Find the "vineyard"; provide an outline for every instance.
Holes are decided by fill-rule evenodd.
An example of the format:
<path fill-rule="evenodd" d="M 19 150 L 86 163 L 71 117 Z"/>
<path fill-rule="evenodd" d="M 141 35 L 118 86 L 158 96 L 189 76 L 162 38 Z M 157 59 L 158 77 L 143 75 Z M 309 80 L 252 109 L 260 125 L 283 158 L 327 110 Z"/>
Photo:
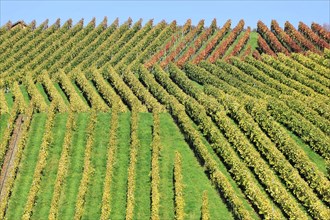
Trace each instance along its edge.
<path fill-rule="evenodd" d="M 215 19 L 208 27 L 202 19 L 196 26 L 189 20 L 181 26 L 174 21 L 170 23 L 138 20 L 134 22 L 130 19 L 119 25 L 118 19 L 111 23 L 106 18 L 97 25 L 95 19 L 85 24 L 83 19 L 74 25 L 71 19 L 61 24 L 60 18 L 50 26 L 47 20 L 37 27 L 35 21 L 16 25 L 9 22 L 0 28 L 0 219 L 203 219 L 330 219 L 330 32 L 315 22 L 310 27 L 301 21 L 296 29 L 293 24 L 286 22 L 283 29 L 274 19 L 269 26 L 259 21 L 255 30 L 245 26 L 244 19 L 233 25 L 231 19 L 219 25 Z"/>

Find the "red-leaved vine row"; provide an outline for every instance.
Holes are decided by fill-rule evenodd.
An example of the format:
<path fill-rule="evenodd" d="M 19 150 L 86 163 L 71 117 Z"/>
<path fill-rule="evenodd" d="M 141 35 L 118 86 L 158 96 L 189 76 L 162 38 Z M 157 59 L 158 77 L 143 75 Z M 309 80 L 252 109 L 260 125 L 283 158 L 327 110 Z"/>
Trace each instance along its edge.
<path fill-rule="evenodd" d="M 259 51 L 270 55 L 272 56 L 276 56 L 276 54 L 272 50 L 264 39 L 259 35 L 258 38 L 258 43 Z"/>
<path fill-rule="evenodd" d="M 191 30 L 191 19 L 188 19 L 186 23 L 183 27 L 181 33 L 171 37 L 171 40 L 167 42 L 167 43 L 159 52 L 155 54 L 145 63 L 145 67 L 148 68 L 152 67 L 155 63 L 156 63 L 165 55 L 170 51 L 172 47 L 179 38 L 181 34 L 182 36 L 189 33 Z"/>
<path fill-rule="evenodd" d="M 206 46 L 195 58 L 193 61 L 193 63 L 197 64 L 202 60 L 203 60 L 210 55 L 211 52 L 221 40 L 229 30 L 229 29 L 231 26 L 231 20 L 228 20 L 224 25 L 219 31 Z"/>
<path fill-rule="evenodd" d="M 186 61 L 188 61 L 190 57 L 198 51 L 202 46 L 204 41 L 205 41 L 213 34 L 215 30 L 214 25 L 211 25 L 209 28 L 200 35 L 183 55 L 177 62 L 178 66 L 182 67 Z M 213 23 L 215 23 L 215 20 L 213 20 Z"/>
<path fill-rule="evenodd" d="M 286 46 L 291 52 L 302 52 L 302 48 L 300 48 L 300 46 L 295 43 L 295 41 L 285 32 L 283 30 L 279 25 L 276 20 L 272 20 L 271 23 L 271 31 L 274 32 L 274 33 L 282 44 Z"/>
<path fill-rule="evenodd" d="M 160 58 L 164 56 L 170 49 L 173 46 L 177 39 L 177 37 L 173 36 L 172 36 L 170 41 L 164 46 L 165 47 L 153 56 L 152 55 L 151 59 L 146 62 L 145 65 L 146 68 L 150 68 L 151 67 L 160 60 Z"/>
<path fill-rule="evenodd" d="M 230 57 L 238 55 L 244 47 L 247 42 L 249 39 L 251 30 L 249 26 L 244 34 L 239 40 L 230 53 L 225 59 L 226 60 L 228 60 Z"/>
<path fill-rule="evenodd" d="M 243 60 L 245 57 L 250 55 L 252 50 L 251 45 L 248 45 L 245 51 L 243 52 L 242 56 Z"/>
<path fill-rule="evenodd" d="M 298 30 L 308 39 L 321 48 L 321 49 L 326 48 L 330 49 L 330 45 L 323 39 L 317 35 L 317 34 L 313 32 L 311 28 L 310 28 L 305 24 L 303 22 L 299 22 Z"/>
<path fill-rule="evenodd" d="M 320 25 L 316 23 L 312 23 L 311 28 L 311 29 L 324 39 L 329 43 L 330 43 L 330 32 L 326 30 Z"/>
<path fill-rule="evenodd" d="M 216 61 L 219 58 L 223 56 L 228 48 L 234 41 L 243 29 L 245 24 L 244 20 L 240 20 L 236 27 L 235 27 L 226 39 L 222 41 L 218 47 L 210 57 L 209 59 L 212 63 Z"/>
<path fill-rule="evenodd" d="M 196 28 L 186 35 L 183 41 L 168 55 L 164 61 L 162 61 L 160 65 L 163 67 L 164 67 L 174 60 L 180 53 L 185 47 L 188 43 L 192 41 L 195 36 L 196 35 L 197 35 L 203 30 L 204 24 L 204 20 L 201 20 L 198 24 Z"/>
<path fill-rule="evenodd" d="M 287 32 L 291 37 L 292 38 L 306 49 L 316 53 L 318 53 L 321 51 L 318 51 L 315 47 L 310 41 L 305 38 L 304 37 L 301 33 L 297 31 L 291 23 L 287 21 L 286 23 L 285 21 L 285 32 Z"/>
<path fill-rule="evenodd" d="M 260 60 L 261 58 L 261 56 L 259 52 L 257 51 L 259 50 L 254 50 L 252 54 L 252 55 L 255 59 Z"/>
<path fill-rule="evenodd" d="M 273 32 L 271 32 L 268 28 L 262 21 L 258 21 L 257 26 L 257 31 L 268 43 L 271 47 L 276 53 L 279 52 L 285 53 L 287 56 L 289 53 L 289 52 L 280 42 L 276 37 Z"/>

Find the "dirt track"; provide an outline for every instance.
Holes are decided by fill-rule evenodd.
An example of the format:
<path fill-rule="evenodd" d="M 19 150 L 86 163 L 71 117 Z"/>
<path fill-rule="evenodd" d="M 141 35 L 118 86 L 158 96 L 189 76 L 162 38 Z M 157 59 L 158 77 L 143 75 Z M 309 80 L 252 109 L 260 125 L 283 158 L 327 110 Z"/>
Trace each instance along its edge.
<path fill-rule="evenodd" d="M 10 140 L 9 147 L 5 156 L 3 165 L 1 170 L 0 177 L 0 200 L 1 202 L 3 196 L 5 193 L 5 186 L 7 182 L 7 180 L 12 171 L 13 167 L 13 165 L 17 151 L 17 146 L 21 137 L 22 126 L 23 122 L 23 115 L 19 115 L 15 123 L 14 130 Z"/>

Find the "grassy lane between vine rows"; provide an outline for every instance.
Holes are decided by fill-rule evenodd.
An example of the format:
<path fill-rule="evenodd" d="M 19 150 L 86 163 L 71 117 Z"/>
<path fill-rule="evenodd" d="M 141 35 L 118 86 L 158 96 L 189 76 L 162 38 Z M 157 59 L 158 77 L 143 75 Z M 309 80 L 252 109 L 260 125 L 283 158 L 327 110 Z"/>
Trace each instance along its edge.
<path fill-rule="evenodd" d="M 29 104 L 30 100 L 30 98 L 27 91 L 25 86 L 23 85 L 21 85 L 19 86 L 23 96 L 26 103 L 27 104 Z"/>
<path fill-rule="evenodd" d="M 130 122 L 131 112 L 126 112 L 128 113 L 123 113 L 119 114 L 119 124 L 117 136 L 117 143 L 118 143 L 113 174 L 111 196 L 111 203 L 110 208 L 111 206 L 110 219 L 121 219 L 125 217 L 126 211 L 126 205 L 127 179 L 128 166 L 129 162 L 130 140 Z"/>
<path fill-rule="evenodd" d="M 6 219 L 20 219 L 22 216 L 24 211 L 24 207 L 26 203 L 28 194 L 32 183 L 34 171 L 35 169 L 44 132 L 45 132 L 46 114 L 42 113 L 40 114 L 35 114 L 33 117 L 28 137 L 27 143 L 23 152 L 21 163 L 19 166 L 19 172 L 14 185 L 6 214 Z"/>
<path fill-rule="evenodd" d="M 241 38 L 243 37 L 246 31 L 242 31 L 237 37 L 234 41 L 228 48 L 224 54 L 223 58 L 224 57 L 227 57 L 232 51 Z"/>
<path fill-rule="evenodd" d="M 296 135 L 291 131 L 287 129 L 286 130 L 289 135 L 301 148 L 306 154 L 309 158 L 318 168 L 318 169 L 326 175 L 327 175 L 327 171 L 325 161 L 322 157 L 310 148 L 300 137 Z"/>
<path fill-rule="evenodd" d="M 239 55 L 239 56 L 243 54 L 244 54 L 244 53 L 247 49 L 250 44 L 251 48 L 251 54 L 258 46 L 258 38 L 259 34 L 256 32 L 252 31 L 251 30 L 249 39 Z"/>
<path fill-rule="evenodd" d="M 4 133 L 8 126 L 7 123 L 9 119 L 9 114 L 3 114 L 1 115 L 0 116 L 0 140 L 1 142 Z"/>
<path fill-rule="evenodd" d="M 174 200 L 173 177 L 174 155 L 175 148 L 174 143 L 180 140 L 178 137 L 174 137 L 173 134 L 175 131 L 171 130 L 172 120 L 172 118 L 167 114 L 160 114 L 160 132 L 161 146 L 159 157 L 160 182 L 159 187 L 160 198 L 159 209 L 159 213 L 160 219 L 174 219 Z"/>
<path fill-rule="evenodd" d="M 109 137 L 111 113 L 98 113 L 98 120 L 96 125 L 95 130 L 94 142 L 91 155 L 91 163 L 93 168 L 93 172 L 91 177 L 89 181 L 88 190 L 86 195 L 84 209 L 84 213 L 82 219 L 100 219 L 102 199 L 107 162 L 107 156 Z"/>
<path fill-rule="evenodd" d="M 8 108 L 11 109 L 13 105 L 13 96 L 11 92 L 7 92 L 9 93 L 5 93 L 5 98 L 7 102 Z"/>
<path fill-rule="evenodd" d="M 37 197 L 36 203 L 33 212 L 32 219 L 47 219 L 49 212 L 53 195 L 53 192 L 57 174 L 58 170 L 58 164 L 62 150 L 62 148 L 66 131 L 65 128 L 67 118 L 67 114 L 57 114 L 54 121 L 54 127 L 52 132 L 53 134 L 53 138 L 52 142 L 49 147 L 48 155 L 47 159 L 47 163 L 44 170 L 44 175 L 41 182 L 39 191 Z"/>
<path fill-rule="evenodd" d="M 85 113 L 80 113 L 76 115 L 74 123 L 76 123 L 77 128 L 73 132 L 72 141 L 69 154 L 70 155 L 68 161 L 69 161 L 67 178 L 66 179 L 62 189 L 63 190 L 59 201 L 59 215 L 63 219 L 73 219 L 75 212 L 75 205 L 83 169 L 84 160 L 84 156 L 86 141 L 86 130 L 89 119 L 89 115 Z"/>
<path fill-rule="evenodd" d="M 187 219 L 199 219 L 201 214 L 200 211 L 202 203 L 202 195 L 204 190 L 208 190 L 210 215 L 212 219 L 232 219 L 232 216 L 214 188 L 213 188 L 204 172 L 203 168 L 198 163 L 193 153 L 184 139 L 178 128 L 169 114 L 161 114 L 160 117 L 161 131 L 160 131 L 162 147 L 160 155 L 160 191 L 161 195 L 160 208 L 160 219 L 169 219 L 174 217 L 174 199 L 173 184 L 172 180 L 173 176 L 174 156 L 176 150 L 182 154 L 182 169 L 184 188 L 184 197 L 185 205 L 184 209 Z M 195 184 L 197 182 L 200 184 Z"/>
<path fill-rule="evenodd" d="M 151 174 L 151 153 L 152 131 L 152 127 L 153 121 L 152 114 L 148 113 L 139 113 L 138 126 L 138 137 L 140 145 L 139 146 L 137 155 L 135 184 L 136 188 L 135 189 L 135 200 L 134 217 L 137 219 L 150 219 L 150 215 L 151 215 L 150 211 L 151 203 L 150 197 L 151 185 L 150 172 Z"/>

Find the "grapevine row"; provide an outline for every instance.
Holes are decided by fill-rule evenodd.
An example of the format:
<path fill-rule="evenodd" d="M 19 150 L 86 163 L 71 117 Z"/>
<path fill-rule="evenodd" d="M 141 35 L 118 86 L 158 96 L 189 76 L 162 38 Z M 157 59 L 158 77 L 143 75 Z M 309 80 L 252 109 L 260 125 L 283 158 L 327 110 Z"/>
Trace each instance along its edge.
<path fill-rule="evenodd" d="M 12 188 L 18 172 L 20 162 L 23 152 L 24 146 L 28 137 L 28 131 L 29 131 L 33 115 L 34 104 L 34 100 L 31 100 L 31 101 L 30 105 L 25 114 L 24 119 L 23 127 L 21 132 L 21 136 L 18 143 L 17 144 L 17 151 L 16 156 L 12 165 L 11 173 L 9 173 L 7 178 L 5 187 L 3 188 L 2 189 L 2 199 L 0 205 L 0 219 L 4 219 L 5 214 L 8 203 L 8 201 L 10 197 Z M 14 111 L 15 105 L 15 103 L 12 110 L 13 111 Z M 14 124 L 14 121 L 12 121 L 12 124 Z M 11 119 L 10 117 L 9 121 L 9 123 Z"/>
<path fill-rule="evenodd" d="M 272 185 L 279 184 L 275 182 L 275 175 L 272 180 L 268 180 L 258 173 L 268 172 L 267 176 L 271 177 L 272 173 L 265 162 L 260 157 L 259 152 L 261 152 L 267 159 L 272 168 L 277 171 L 285 182 L 287 187 L 292 189 L 298 200 L 300 200 L 309 208 L 312 215 L 318 218 L 326 219 L 326 209 L 313 193 L 310 189 L 308 192 L 308 185 L 301 179 L 299 175 L 287 161 L 285 158 L 262 132 L 254 122 L 247 114 L 247 113 L 240 109 L 237 103 L 235 104 L 232 99 L 228 102 L 222 102 L 230 112 L 230 116 L 234 118 L 238 123 L 238 125 L 259 151 L 256 151 L 236 127 L 230 125 L 230 123 L 221 112 L 215 112 L 212 114 L 213 108 L 210 108 L 210 104 L 203 104 L 206 97 L 203 92 L 198 92 L 198 89 L 190 82 L 183 72 L 176 70 L 171 73 L 171 78 L 187 92 L 195 98 L 206 108 L 206 112 L 220 125 L 226 137 L 240 153 L 240 154 L 249 166 L 254 167 L 255 172 L 270 191 L 273 198 L 279 202 L 285 212 L 289 215 L 295 215 L 299 213 L 298 206 L 294 207 L 293 200 L 290 202 L 290 206 L 285 205 L 284 201 L 288 201 L 290 197 L 285 195 L 285 190 L 280 188 L 280 185 L 277 185 L 277 190 L 282 190 L 282 195 L 276 193 L 272 193 L 272 186 L 267 186 L 267 182 L 271 181 Z M 305 198 L 300 196 L 305 193 L 307 193 L 310 200 L 305 200 Z M 316 204 L 319 207 L 309 206 L 310 203 Z M 303 216 L 302 212 L 299 214 Z M 213 115 L 219 115 L 218 117 Z M 293 182 L 296 184 L 291 184 Z"/>
<path fill-rule="evenodd" d="M 245 210 L 241 200 L 237 196 L 228 180 L 219 170 L 217 166 L 215 161 L 210 156 L 197 131 L 193 127 L 191 122 L 185 112 L 184 108 L 174 97 L 170 95 L 159 85 L 148 71 L 148 70 L 141 66 L 140 67 L 140 75 L 141 79 L 152 94 L 162 103 L 167 106 L 171 114 L 175 119 L 179 120 L 178 123 L 180 127 L 183 131 L 188 142 L 192 144 L 199 156 L 203 159 L 205 168 L 209 173 L 211 177 L 211 180 L 216 186 L 223 194 L 232 208 L 236 217 L 243 219 L 251 219 L 249 212 Z"/>
<path fill-rule="evenodd" d="M 50 101 L 55 101 L 53 102 L 57 103 L 57 107 L 56 107 L 59 112 L 65 112 L 67 111 L 67 107 L 63 99 L 59 93 L 56 89 L 53 83 L 49 77 L 48 73 L 44 72 L 42 75 L 42 79 L 41 79 L 43 87 L 44 87 L 46 94 L 50 97 Z"/>
<path fill-rule="evenodd" d="M 40 93 L 34 83 L 32 77 L 28 74 L 25 79 L 25 86 L 26 84 L 27 91 L 30 97 L 34 98 L 35 102 L 36 109 L 40 112 L 44 112 L 47 110 L 48 106 L 44 98 Z"/>
<path fill-rule="evenodd" d="M 130 51 L 137 45 L 139 45 L 139 47 L 145 47 L 142 41 L 147 41 L 147 38 L 151 37 L 151 33 L 150 32 L 152 28 L 155 32 L 158 32 L 158 28 L 163 28 L 164 24 L 164 22 L 162 22 L 156 25 L 157 26 L 153 28 L 152 26 L 153 24 L 153 20 L 150 20 L 145 26 L 138 31 L 136 33 L 112 58 L 111 56 L 110 64 L 115 65 L 121 61 L 126 55 L 130 55 L 128 54 L 133 52 Z M 143 38 L 146 37 L 145 39 Z"/>
<path fill-rule="evenodd" d="M 291 52 L 302 52 L 302 50 L 288 34 L 282 30 L 276 20 L 272 20 L 271 23 L 271 31 L 274 32 L 274 33 L 281 43 Z"/>
<path fill-rule="evenodd" d="M 78 72 L 74 72 L 71 74 L 71 78 L 77 82 L 82 91 L 86 96 L 89 102 L 91 103 L 92 107 L 93 108 L 97 111 L 105 112 L 108 111 L 108 107 L 104 102 L 95 89 L 86 78 L 84 74 L 80 71 L 76 71 Z"/>
<path fill-rule="evenodd" d="M 55 58 L 56 62 L 53 65 L 49 66 L 48 64 L 48 70 L 50 74 L 57 72 L 59 69 L 63 69 L 70 62 L 75 58 L 78 57 L 83 49 L 86 48 L 86 45 L 90 45 L 95 38 L 96 38 L 105 31 L 104 22 L 104 21 L 100 23 L 96 28 L 95 26 L 95 17 L 87 27 L 83 30 L 87 29 L 86 31 L 88 30 L 89 26 L 91 26 L 95 28 L 91 31 L 87 33 L 83 32 L 80 34 L 85 35 L 84 38 L 80 38 L 78 34 L 75 38 L 71 38 L 67 46 L 65 46 L 57 51 L 59 53 L 63 55 L 59 58 Z M 75 41 L 72 40 L 75 39 Z"/>
<path fill-rule="evenodd" d="M 282 154 L 265 134 L 261 130 L 258 125 L 248 113 L 244 110 L 242 108 L 235 99 L 229 96 L 225 96 L 218 91 L 216 95 L 219 101 L 223 104 L 229 109 L 231 117 L 238 121 L 238 125 L 245 134 L 254 144 L 257 148 L 268 160 L 270 165 L 272 164 L 273 169 L 277 171 L 280 177 L 285 181 L 287 188 L 291 189 L 298 200 L 301 201 L 311 214 L 316 218 L 326 218 L 327 214 L 327 210 L 309 187 L 299 175 L 299 174 L 291 165 Z M 329 195 L 321 194 L 321 195 L 325 201 L 329 201 Z M 330 185 L 329 181 L 323 181 L 326 185 Z"/>
<path fill-rule="evenodd" d="M 42 177 L 42 173 L 47 163 L 48 149 L 52 141 L 52 129 L 54 125 L 55 111 L 55 104 L 51 103 L 48 110 L 47 119 L 45 127 L 45 131 L 44 135 L 42 139 L 42 143 L 40 148 L 38 158 L 37 165 L 34 172 L 33 176 L 33 180 L 29 191 L 27 201 L 24 208 L 24 213 L 22 217 L 22 219 L 30 219 L 33 213 L 32 212 L 33 207 L 37 198 L 37 194 L 39 190 Z"/>
<path fill-rule="evenodd" d="M 211 36 L 213 34 L 214 30 L 211 25 L 211 27 L 206 30 L 200 34 L 194 42 L 190 46 L 186 51 L 184 51 L 183 55 L 178 59 L 177 64 L 180 66 L 182 66 L 191 56 L 197 52 L 199 48 L 201 48 L 202 45 L 204 41 L 206 41 L 210 35 Z"/>
<path fill-rule="evenodd" d="M 12 59 L 9 62 L 13 63 L 12 64 L 27 53 L 29 48 L 31 49 L 32 46 L 31 41 L 35 41 L 32 43 L 36 43 L 38 39 L 39 40 L 43 39 L 49 34 L 53 33 L 58 28 L 59 20 L 56 21 L 55 24 L 43 31 L 43 29 L 47 26 L 48 20 L 45 21 L 45 22 L 40 25 L 37 29 L 32 31 L 30 30 L 24 37 L 20 42 L 16 39 L 12 39 L 14 43 L 11 43 L 14 45 L 11 45 L 12 49 L 12 50 L 5 52 L 7 53 L 2 53 L 2 56 L 0 56 L 0 62 L 4 62 L 4 61 L 8 62 L 8 59 Z"/>
<path fill-rule="evenodd" d="M 190 31 L 180 43 L 180 44 L 173 48 L 171 53 L 166 57 L 164 61 L 162 61 L 160 65 L 163 67 L 165 67 L 169 63 L 175 60 L 175 58 L 179 56 L 179 55 L 189 42 L 190 43 L 194 38 L 194 37 L 199 35 L 203 30 L 204 24 L 204 20 L 202 20 L 198 23 L 197 27 Z"/>
<path fill-rule="evenodd" d="M 330 33 L 326 30 L 320 25 L 316 23 L 313 22 L 311 26 L 311 29 L 315 32 L 325 40 L 329 43 L 330 43 Z"/>
<path fill-rule="evenodd" d="M 234 47 L 232 51 L 230 53 L 226 58 L 227 59 L 231 58 L 230 57 L 238 55 L 241 51 L 249 39 L 251 30 L 250 27 L 248 27 L 243 36 L 239 39 L 237 43 Z"/>
<path fill-rule="evenodd" d="M 151 113 L 154 109 L 162 110 L 164 109 L 162 105 L 159 104 L 159 103 L 148 91 L 141 83 L 131 71 L 127 69 L 122 72 L 122 77 L 123 79 L 133 92 L 134 92 L 135 96 L 139 98 L 142 104 L 144 104 Z"/>
<path fill-rule="evenodd" d="M 7 71 L 7 73 L 12 73 L 14 69 L 15 70 L 22 68 L 24 65 L 31 66 L 31 68 L 38 65 L 42 60 L 42 59 L 47 58 L 47 56 L 58 48 L 58 44 L 52 44 L 55 38 L 56 39 L 60 38 L 63 35 L 67 36 L 66 35 L 71 32 L 74 33 L 80 30 L 81 26 L 76 26 L 72 29 L 68 30 L 71 25 L 72 21 L 70 18 L 58 31 L 55 31 L 55 29 L 48 29 L 54 31 L 48 36 L 45 37 L 47 38 L 42 39 L 42 43 L 38 44 L 35 43 L 35 41 L 30 41 L 27 47 L 32 49 L 27 54 L 21 55 L 19 60 L 16 59 L 12 61 L 12 65 L 3 66 L 0 71 Z M 45 31 L 45 32 L 41 37 L 45 35 L 48 35 L 48 31 Z M 37 39 L 39 38 L 34 38 Z"/>
<path fill-rule="evenodd" d="M 152 220 L 156 220 L 160 219 L 159 216 L 160 200 L 159 183 L 160 185 L 159 160 L 159 156 L 161 147 L 160 138 L 160 126 L 159 111 L 160 110 L 156 109 L 153 112 L 153 123 L 152 144 L 152 159 L 151 163 L 152 167 L 151 174 L 151 218 Z"/>
<path fill-rule="evenodd" d="M 138 132 L 138 113 L 137 109 L 133 106 L 131 113 L 131 133 L 130 154 L 130 158 L 128 171 L 127 192 L 127 201 L 126 214 L 125 219 L 129 220 L 133 219 L 134 213 L 135 199 L 134 195 L 135 189 L 135 175 L 136 171 L 137 153 L 140 146 L 140 145 L 137 132 Z"/>
<path fill-rule="evenodd" d="M 55 72 L 59 69 L 54 69 L 52 70 L 53 66 L 60 65 L 59 59 L 60 61 L 62 57 L 64 57 L 68 54 L 69 50 L 71 52 L 72 47 L 80 42 L 90 33 L 95 29 L 95 19 L 93 19 L 86 27 L 81 29 L 75 36 L 76 37 L 70 37 L 67 41 L 63 41 L 66 42 L 59 48 L 48 57 L 48 59 L 43 58 L 43 60 L 39 65 L 34 68 L 33 69 L 36 74 L 40 74 L 41 73 L 43 69 L 50 69 L 51 71 Z"/>
<path fill-rule="evenodd" d="M 208 203 L 208 195 L 206 189 L 203 193 L 202 201 L 201 214 L 201 220 L 209 220 L 210 218 L 209 210 L 208 205 L 209 201 Z"/>
<path fill-rule="evenodd" d="M 112 107 L 116 104 L 117 104 L 120 112 L 122 112 L 126 110 L 125 104 L 122 101 L 118 95 L 111 86 L 110 86 L 99 72 L 100 71 L 92 71 L 91 75 L 92 80 L 95 84 L 95 86 L 97 90 L 106 102 L 107 102 L 108 106 Z"/>
<path fill-rule="evenodd" d="M 152 67 L 155 63 L 157 63 L 165 54 L 165 59 L 166 57 L 166 56 L 170 51 L 172 47 L 173 49 L 174 44 L 178 41 L 179 36 L 182 35 L 182 38 L 184 35 L 188 35 L 191 34 L 191 19 L 188 19 L 184 26 L 182 28 L 181 33 L 177 33 L 174 37 L 173 34 L 171 38 L 163 47 L 163 48 L 158 51 L 158 53 L 154 54 L 149 60 L 145 62 L 145 66 L 148 68 Z M 188 36 L 184 36 L 186 37 Z"/>
<path fill-rule="evenodd" d="M 298 62 L 294 59 L 290 59 L 289 57 L 285 56 L 282 54 L 278 54 L 278 59 L 289 67 L 296 70 L 303 75 L 317 82 L 320 88 L 320 91 L 322 87 L 322 94 L 327 95 L 325 94 L 330 94 L 329 90 L 330 84 L 330 79 L 323 76 L 307 68 L 302 64 Z M 320 72 L 321 71 L 324 71 L 323 74 L 326 75 L 330 74 L 330 70 L 329 72 L 326 68 L 321 68 Z M 292 54 L 292 57 L 295 57 L 295 54 Z"/>
<path fill-rule="evenodd" d="M 0 104 L 1 102 L 0 111 L 0 115 L 4 115 L 5 113 L 9 113 L 9 110 L 6 99 L 5 100 L 5 95 L 3 90 L 0 90 Z"/>
<path fill-rule="evenodd" d="M 273 32 L 271 32 L 268 28 L 262 21 L 258 21 L 257 26 L 257 31 L 268 43 L 276 53 L 281 52 L 287 55 L 289 54 L 289 52 L 279 41 L 276 37 Z"/>
<path fill-rule="evenodd" d="M 202 60 L 209 56 L 211 53 L 211 52 L 222 39 L 229 30 L 229 29 L 231 25 L 231 20 L 228 20 L 224 25 L 216 34 L 206 46 L 194 59 L 193 61 L 194 63 L 198 63 Z"/>
<path fill-rule="evenodd" d="M 131 110 L 134 106 L 135 107 L 140 111 L 144 111 L 146 109 L 134 94 L 130 88 L 125 84 L 123 80 L 116 71 L 115 69 L 108 65 L 103 68 L 101 73 L 105 79 L 107 79 L 116 91 L 116 92 L 130 108 Z"/>
<path fill-rule="evenodd" d="M 54 186 L 54 190 L 51 202 L 48 218 L 52 220 L 58 219 L 58 215 L 59 203 L 60 197 L 63 191 L 62 189 L 63 189 L 64 182 L 68 172 L 69 154 L 70 149 L 72 140 L 73 130 L 75 127 L 74 119 L 74 115 L 72 111 L 69 111 L 67 120 L 66 125 L 66 133 L 64 138 L 64 142 L 62 148 L 61 156 L 59 160 L 58 166 L 58 170 Z"/>
<path fill-rule="evenodd" d="M 284 30 L 290 35 L 292 39 L 296 40 L 304 49 L 309 50 L 316 53 L 320 53 L 319 52 L 311 42 L 305 38 L 304 37 L 301 33 L 296 30 L 291 23 L 287 21 L 286 23 L 285 21 L 285 28 Z"/>
<path fill-rule="evenodd" d="M 175 201 L 175 219 L 178 220 L 183 220 L 185 215 L 184 211 L 184 207 L 185 203 L 184 204 L 183 190 L 184 186 L 183 185 L 182 166 L 182 160 L 181 156 L 179 152 L 177 152 L 175 153 L 174 172 L 174 181 Z"/>
<path fill-rule="evenodd" d="M 321 65 L 320 65 L 316 63 L 312 60 L 306 57 L 307 56 L 303 56 L 300 54 L 293 54 L 291 55 L 292 59 L 293 59 L 297 61 L 303 65 L 311 69 L 315 72 L 322 76 L 323 77 L 327 78 L 328 81 L 330 78 L 330 70 Z M 318 54 L 312 54 L 316 56 Z M 328 66 L 330 66 L 329 64 Z"/>
<path fill-rule="evenodd" d="M 83 111 L 81 112 L 85 112 L 88 111 L 89 107 L 85 104 L 81 98 L 77 93 L 71 81 L 68 77 L 64 72 L 60 71 L 57 76 L 59 83 L 63 86 L 61 86 L 67 95 L 70 102 L 71 107 L 73 111 L 78 112 Z"/>
<path fill-rule="evenodd" d="M 275 80 L 269 77 L 262 72 L 255 68 L 249 64 L 242 62 L 236 58 L 231 59 L 232 64 L 239 68 L 247 74 L 262 82 L 270 87 L 282 92 L 281 95 L 277 95 L 276 98 L 278 98 L 284 102 L 293 109 L 312 122 L 316 126 L 326 133 L 328 133 L 329 128 L 330 124 L 313 110 L 308 107 L 301 101 L 299 96 L 293 97 L 291 96 L 295 91 L 289 87 L 286 86 L 279 83 Z M 284 97 L 282 94 L 287 94 Z"/>
<path fill-rule="evenodd" d="M 277 123 L 273 122 L 271 127 L 270 125 L 266 130 L 269 135 L 276 144 L 279 149 L 289 158 L 289 160 L 293 162 L 298 169 L 302 176 L 306 178 L 312 188 L 316 188 L 319 193 L 327 197 L 328 195 L 324 194 L 326 189 L 323 187 L 329 184 L 326 180 L 323 174 L 320 173 L 315 167 L 315 166 L 310 163 L 308 158 L 302 150 L 295 144 L 291 140 L 283 130 Z M 192 74 L 194 66 L 187 65 L 187 71 L 188 75 L 194 79 L 203 84 L 208 83 L 206 79 L 210 78 L 207 73 L 196 69 L 194 74 Z M 204 91 L 208 94 L 217 95 L 219 90 L 215 89 L 215 87 L 211 86 L 206 86 Z M 204 75 L 205 79 L 198 79 L 196 74 Z M 270 127 L 274 130 L 268 131 Z M 258 116 L 253 114 L 254 118 Z M 212 82 L 216 82 L 212 78 Z M 227 93 L 231 93 L 228 91 L 227 89 Z M 275 135 L 276 139 L 273 138 Z M 212 83 L 215 85 L 217 83 Z M 250 98 L 246 100 L 251 100 Z M 268 116 L 264 118 L 269 118 Z M 261 124 L 262 126 L 265 124 Z M 247 102 L 250 103 L 251 101 Z"/>
<path fill-rule="evenodd" d="M 303 22 L 299 22 L 298 30 L 308 39 L 312 41 L 315 44 L 320 47 L 320 49 L 326 48 L 330 49 L 330 45 L 324 40 L 317 35 L 317 34 L 313 32 L 311 28 L 310 28 L 305 24 Z"/>
<path fill-rule="evenodd" d="M 114 165 L 116 156 L 117 146 L 117 132 L 119 124 L 118 117 L 119 119 L 119 109 L 120 111 L 119 101 L 115 99 L 114 101 L 115 101 L 113 105 L 112 106 L 111 118 L 110 127 L 110 132 L 108 148 L 107 157 L 107 164 L 105 177 L 103 191 L 102 201 L 101 214 L 101 218 L 102 220 L 109 219 L 110 214 L 111 210 L 110 202 L 111 200 L 111 190 Z"/>
<path fill-rule="evenodd" d="M 116 19 L 113 23 L 102 32 L 87 46 L 75 57 L 64 67 L 63 66 L 64 72 L 69 73 L 72 69 L 77 68 L 79 69 L 84 64 L 92 62 L 90 61 L 96 58 L 94 54 L 98 51 L 104 49 L 104 45 L 102 48 L 103 43 L 108 42 L 105 40 L 110 40 L 112 35 L 115 31 L 118 25 L 118 19 Z M 104 26 L 106 23 L 106 17 L 103 22 Z"/>
<path fill-rule="evenodd" d="M 79 187 L 76 202 L 74 219 L 81 219 L 84 211 L 85 197 L 87 193 L 88 186 L 93 170 L 91 163 L 91 155 L 93 144 L 94 144 L 95 128 L 97 121 L 97 111 L 94 109 L 92 109 L 87 130 L 87 140 L 85 148 L 84 157 L 84 166 L 82 176 Z"/>
<path fill-rule="evenodd" d="M 273 56 L 277 55 L 272 50 L 264 39 L 265 38 L 262 38 L 259 34 L 258 39 L 258 51 L 259 49 L 260 53 L 264 53 L 268 54 L 272 56 Z"/>
<path fill-rule="evenodd" d="M 240 20 L 236 27 L 230 32 L 229 36 L 220 43 L 215 50 L 210 56 L 209 59 L 211 62 L 215 62 L 215 60 L 222 57 L 227 49 L 232 44 L 243 29 L 244 27 L 244 20 Z"/>
<path fill-rule="evenodd" d="M 248 171 L 246 166 L 240 160 L 236 153 L 232 149 L 230 145 L 227 141 L 213 124 L 211 120 L 207 116 L 204 108 L 198 103 L 193 99 L 188 96 L 175 84 L 165 74 L 161 74 L 161 71 L 158 71 L 157 76 L 158 74 L 157 80 L 161 79 L 161 83 L 171 95 L 173 95 L 181 102 L 185 104 L 187 113 L 202 129 L 202 131 L 206 136 L 214 148 L 214 151 L 218 153 L 223 159 L 224 163 L 231 167 L 230 173 L 234 175 L 234 179 L 244 179 L 248 181 L 237 181 L 238 185 L 242 185 L 246 195 L 255 205 L 260 211 L 266 215 L 277 215 L 280 213 L 271 213 L 272 208 L 270 204 L 266 202 L 259 202 L 267 199 L 263 198 L 265 196 L 260 190 L 257 194 L 245 189 L 254 189 L 255 191 L 261 189 L 257 189 L 254 180 L 252 180 L 252 176 L 249 176 L 250 171 Z M 217 103 L 210 101 L 210 99 L 205 99 L 205 102 L 210 106 L 217 112 L 218 107 Z M 172 74 L 177 68 L 172 65 L 173 69 Z"/>

